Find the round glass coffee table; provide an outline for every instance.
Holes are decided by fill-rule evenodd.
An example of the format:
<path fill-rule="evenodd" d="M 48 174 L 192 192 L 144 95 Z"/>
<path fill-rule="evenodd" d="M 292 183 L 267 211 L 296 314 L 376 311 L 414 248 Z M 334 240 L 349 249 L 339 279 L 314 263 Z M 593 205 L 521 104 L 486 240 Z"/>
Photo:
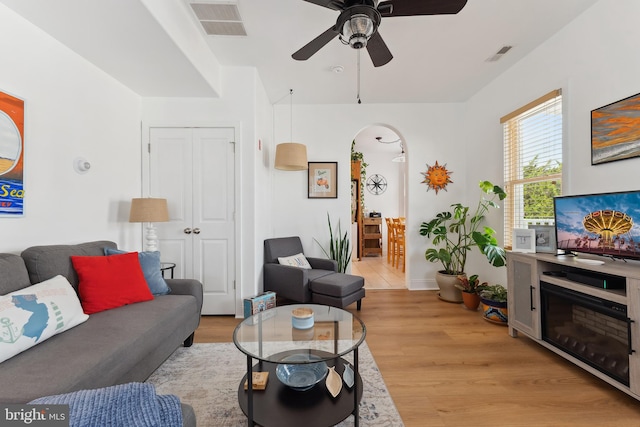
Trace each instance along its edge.
<path fill-rule="evenodd" d="M 280 427 L 328 427 L 336 424 L 353 414 L 355 427 L 359 425 L 358 405 L 362 395 L 362 381 L 358 372 L 358 348 L 365 339 L 366 331 L 364 323 L 350 312 L 334 307 L 310 304 L 299 304 L 276 307 L 248 317 L 237 326 L 233 334 L 234 345 L 247 356 L 247 373 L 239 383 L 238 396 L 240 407 L 247 417 L 249 426 L 259 425 L 265 427 L 275 426 Z M 307 391 L 298 391 L 283 384 L 276 375 L 276 367 L 286 358 L 286 364 L 324 362 L 342 377 L 346 364 L 352 365 L 355 381 L 351 388 L 342 383 L 342 389 L 336 397 L 331 396 L 324 379 Z M 307 329 L 297 329 L 292 327 L 292 311 L 299 308 L 311 308 L 314 314 L 313 326 Z M 253 390 L 253 372 L 269 372 L 266 388 L 262 390 Z M 290 356 L 299 354 L 314 355 L 301 360 Z M 353 364 L 342 357 L 353 352 Z"/>

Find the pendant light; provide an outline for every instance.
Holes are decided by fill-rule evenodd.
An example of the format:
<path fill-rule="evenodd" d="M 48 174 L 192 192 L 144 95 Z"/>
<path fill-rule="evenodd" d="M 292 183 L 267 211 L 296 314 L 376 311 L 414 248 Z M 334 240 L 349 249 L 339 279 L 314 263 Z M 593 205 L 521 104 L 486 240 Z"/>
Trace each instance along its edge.
<path fill-rule="evenodd" d="M 402 150 L 400 155 L 397 156 L 392 159 L 392 162 L 398 162 L 402 163 L 406 162 L 405 154 L 404 149 L 402 142 L 400 142 L 401 150 Z"/>
<path fill-rule="evenodd" d="M 280 170 L 293 171 L 306 170 L 308 169 L 306 145 L 293 142 L 287 142 L 276 145 L 275 168 Z M 290 123 L 291 127 L 290 132 L 290 139 L 293 140 L 292 133 L 293 124 L 292 105 L 292 99 L 293 89 L 290 89 Z"/>

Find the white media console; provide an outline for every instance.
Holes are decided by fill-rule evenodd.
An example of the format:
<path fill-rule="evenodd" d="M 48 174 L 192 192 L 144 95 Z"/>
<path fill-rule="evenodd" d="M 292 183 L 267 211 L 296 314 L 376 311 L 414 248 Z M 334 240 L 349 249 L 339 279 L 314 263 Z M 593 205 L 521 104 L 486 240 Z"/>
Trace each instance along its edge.
<path fill-rule="evenodd" d="M 509 333 L 514 338 L 521 332 L 538 343 L 640 401 L 640 263 L 636 261 L 624 261 L 584 255 L 572 256 L 508 252 L 507 257 L 508 283 Z M 569 297 L 562 296 L 565 292 Z"/>

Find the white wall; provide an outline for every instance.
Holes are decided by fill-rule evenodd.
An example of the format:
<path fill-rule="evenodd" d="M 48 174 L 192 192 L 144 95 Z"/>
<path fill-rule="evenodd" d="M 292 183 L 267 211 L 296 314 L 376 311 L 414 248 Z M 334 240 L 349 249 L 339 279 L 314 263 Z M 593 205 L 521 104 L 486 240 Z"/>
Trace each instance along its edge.
<path fill-rule="evenodd" d="M 424 261 L 426 240 L 418 234 L 419 223 L 466 196 L 466 158 L 463 154 L 465 141 L 459 121 L 464 111 L 464 104 L 353 105 L 294 105 L 293 139 L 307 145 L 308 161 L 338 161 L 338 174 L 339 180 L 338 199 L 307 199 L 307 172 L 273 171 L 273 184 L 272 236 L 300 235 L 306 253 L 316 256 L 324 256 L 313 238 L 328 247 L 327 211 L 335 225 L 340 218 L 341 224 L 350 224 L 350 150 L 352 140 L 361 129 L 374 123 L 390 125 L 406 142 L 405 150 L 407 154 L 407 196 L 409 209 L 407 215 L 407 284 L 411 289 L 426 288 L 436 288 L 434 276 L 439 266 Z M 450 185 L 448 191 L 442 191 L 437 195 L 421 183 L 427 163 L 434 164 L 436 160 L 447 165 L 454 172 L 453 179 L 456 184 Z M 281 142 L 290 140 L 289 106 L 279 106 L 275 106 L 275 140 Z"/>
<path fill-rule="evenodd" d="M 0 217 L 0 252 L 19 252 L 31 245 L 75 243 L 92 240 L 107 239 L 115 241 L 122 247 L 136 249 L 140 248 L 140 225 L 127 223 L 130 198 L 140 196 L 140 146 L 139 141 L 140 101 L 139 97 L 0 3 L 0 55 L 3 59 L 0 68 L 0 90 L 25 100 L 25 158 L 24 185 L 26 194 L 24 203 L 25 215 L 19 218 Z M 77 174 L 72 167 L 73 160 L 81 155 L 91 162 L 91 171 L 84 175 Z"/>
<path fill-rule="evenodd" d="M 466 122 L 467 150 L 469 161 L 467 180 L 469 187 L 483 178 L 501 180 L 502 156 L 502 128 L 498 121 L 500 117 L 554 89 L 561 88 L 563 92 L 564 123 L 565 129 L 563 194 L 576 194 L 630 190 L 637 190 L 640 157 L 591 167 L 590 136 L 590 110 L 640 92 L 640 56 L 636 54 L 640 37 L 640 28 L 637 24 L 637 18 L 640 14 L 640 2 L 633 0 L 601 0 L 549 40 L 486 87 L 469 101 Z M 487 277 L 506 284 L 506 272 L 502 269 L 492 269 L 476 258 L 474 271 L 485 270 Z M 473 159 L 493 159 L 498 167 L 489 166 L 486 162 L 477 162 Z M 493 225 L 501 225 L 501 218 L 495 215 L 491 220 Z M 497 227 L 501 236 L 503 227 Z"/>
<path fill-rule="evenodd" d="M 272 237 L 270 233 L 271 225 L 273 220 L 271 170 L 270 161 L 271 147 L 273 147 L 273 131 L 274 111 L 261 82 L 256 73 L 256 104 L 255 137 L 252 141 L 254 149 L 258 147 L 254 159 L 254 168 L 255 174 L 253 184 L 256 202 L 256 209 L 252 214 L 253 218 L 246 219 L 253 222 L 255 229 L 255 239 L 253 243 L 254 257 L 254 267 L 256 274 L 257 282 L 250 284 L 258 287 L 251 289 L 253 295 L 262 292 L 264 250 L 263 243 L 265 239 Z"/>

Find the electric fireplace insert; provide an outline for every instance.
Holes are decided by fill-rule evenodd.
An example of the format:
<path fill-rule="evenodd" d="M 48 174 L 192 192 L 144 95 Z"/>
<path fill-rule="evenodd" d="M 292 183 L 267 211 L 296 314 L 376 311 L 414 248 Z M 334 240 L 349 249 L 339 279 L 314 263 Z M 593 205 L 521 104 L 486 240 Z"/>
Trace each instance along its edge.
<path fill-rule="evenodd" d="M 633 353 L 631 338 L 630 320 L 627 315 L 627 306 L 625 305 L 541 281 L 540 286 L 540 294 L 542 305 L 542 339 L 623 384 L 629 387 L 629 355 Z"/>

